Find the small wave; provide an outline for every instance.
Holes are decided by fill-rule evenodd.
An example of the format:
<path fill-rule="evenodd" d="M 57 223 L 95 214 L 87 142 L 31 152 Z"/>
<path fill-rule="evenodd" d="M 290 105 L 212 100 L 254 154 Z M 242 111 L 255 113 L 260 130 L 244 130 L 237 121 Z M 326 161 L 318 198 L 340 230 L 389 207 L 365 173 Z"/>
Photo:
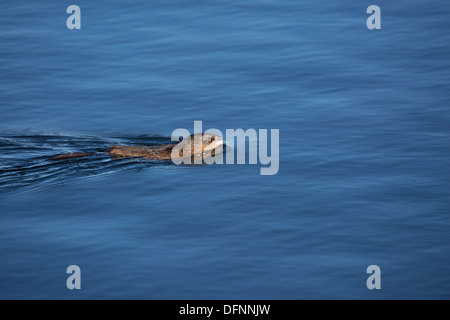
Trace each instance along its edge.
<path fill-rule="evenodd" d="M 136 167 L 162 165 L 170 165 L 170 162 L 150 161 L 142 161 L 138 159 L 113 159 L 105 153 L 111 146 L 117 144 L 150 146 L 171 143 L 170 138 L 159 136 L 144 135 L 109 137 L 87 136 L 80 136 L 64 134 L 34 133 L 28 132 L 0 132 L 0 192 L 24 187 L 43 182 L 66 180 L 68 177 L 98 175 Z M 57 162 L 51 162 L 47 160 L 54 155 L 73 152 L 92 152 L 98 154 L 90 157 Z"/>

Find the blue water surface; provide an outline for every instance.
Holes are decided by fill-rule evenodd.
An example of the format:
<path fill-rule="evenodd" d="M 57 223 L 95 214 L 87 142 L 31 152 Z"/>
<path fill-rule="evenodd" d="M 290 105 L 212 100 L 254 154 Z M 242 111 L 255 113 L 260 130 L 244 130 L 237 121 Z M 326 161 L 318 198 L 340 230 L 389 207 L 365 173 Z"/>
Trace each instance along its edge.
<path fill-rule="evenodd" d="M 348 1 L 344 2 L 283 0 L 227 1 L 75 1 L 41 2 L 20 0 L 1 3 L 0 18 L 0 299 L 444 299 L 450 298 L 450 197 L 449 193 L 450 9 L 449 1 Z M 175 128 L 193 129 L 194 120 L 202 120 L 205 129 L 280 129 L 280 168 L 277 175 L 261 176 L 260 165 L 177 166 L 162 162 L 131 159 L 114 160 L 101 155 L 58 163 L 47 162 L 48 156 L 68 152 L 101 152 L 113 144 L 165 144 Z M 66 267 L 77 264 L 82 269 L 82 289 L 71 291 L 66 288 Z M 382 9 L 382 30 L 368 30 L 366 8 L 375 3 Z M 79 4 L 82 16 L 82 30 L 67 30 L 67 6 Z M 367 266 L 379 265 L 382 273 L 382 290 L 367 290 Z"/>

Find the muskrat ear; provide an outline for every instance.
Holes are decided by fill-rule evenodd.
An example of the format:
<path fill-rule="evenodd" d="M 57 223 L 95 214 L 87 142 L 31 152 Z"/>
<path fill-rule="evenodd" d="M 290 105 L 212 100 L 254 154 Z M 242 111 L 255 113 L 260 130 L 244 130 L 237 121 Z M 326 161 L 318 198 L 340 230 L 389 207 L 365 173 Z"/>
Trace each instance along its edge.
<path fill-rule="evenodd" d="M 203 141 L 206 142 L 213 142 L 215 140 L 214 136 L 210 135 L 203 134 Z"/>

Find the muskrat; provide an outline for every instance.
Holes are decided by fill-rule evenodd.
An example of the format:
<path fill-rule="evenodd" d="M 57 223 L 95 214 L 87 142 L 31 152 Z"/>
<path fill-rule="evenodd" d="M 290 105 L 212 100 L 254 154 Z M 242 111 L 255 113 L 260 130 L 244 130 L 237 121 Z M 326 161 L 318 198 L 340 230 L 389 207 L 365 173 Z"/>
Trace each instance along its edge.
<path fill-rule="evenodd" d="M 194 159 L 194 161 L 208 157 L 217 152 L 217 151 L 222 152 L 223 138 L 220 136 L 208 133 L 199 133 L 197 134 L 193 134 L 183 139 L 181 142 L 174 144 L 155 146 L 124 146 L 120 145 L 112 146 L 110 150 L 107 153 L 113 158 L 128 157 L 141 158 L 157 160 L 171 160 Z M 57 161 L 78 158 L 95 155 L 96 153 L 79 152 L 77 153 L 72 153 L 59 155 L 49 158 L 50 161 Z"/>

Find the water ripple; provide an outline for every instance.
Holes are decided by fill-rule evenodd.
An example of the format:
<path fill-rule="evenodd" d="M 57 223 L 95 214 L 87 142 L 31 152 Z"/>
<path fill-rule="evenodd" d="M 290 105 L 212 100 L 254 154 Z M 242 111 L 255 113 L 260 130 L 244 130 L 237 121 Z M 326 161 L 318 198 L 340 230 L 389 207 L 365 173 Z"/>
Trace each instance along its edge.
<path fill-rule="evenodd" d="M 22 134 L 6 134 L 0 135 L 0 192 L 24 187 L 43 182 L 53 181 L 56 183 L 69 177 L 97 175 L 114 172 L 130 168 L 140 168 L 144 166 L 171 165 L 167 162 L 153 161 L 141 161 L 137 159 L 113 159 L 104 153 L 112 144 L 143 145 L 157 145 L 171 142 L 167 137 L 145 135 L 114 137 L 107 138 L 91 136 L 79 136 L 48 134 Z M 99 154 L 90 157 L 56 162 L 48 161 L 49 157 L 59 154 L 72 152 L 94 152 Z"/>

